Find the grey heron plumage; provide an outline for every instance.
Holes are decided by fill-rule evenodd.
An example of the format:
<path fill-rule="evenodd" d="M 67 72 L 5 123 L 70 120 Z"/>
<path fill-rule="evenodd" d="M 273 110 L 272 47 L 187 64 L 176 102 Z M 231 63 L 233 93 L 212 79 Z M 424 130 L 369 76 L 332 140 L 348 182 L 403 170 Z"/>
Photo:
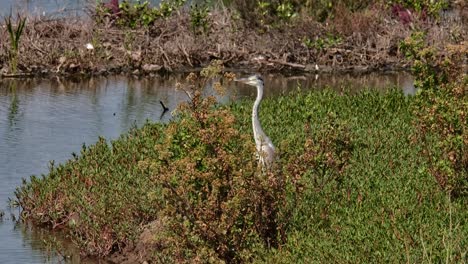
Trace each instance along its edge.
<path fill-rule="evenodd" d="M 260 121 L 258 115 L 259 110 L 261 101 L 263 96 L 264 83 L 262 78 L 258 75 L 254 75 L 246 78 L 237 79 L 235 80 L 252 86 L 255 86 L 257 89 L 257 96 L 253 106 L 252 113 L 252 126 L 253 130 L 254 138 L 256 145 L 257 153 L 259 157 L 260 163 L 262 166 L 267 168 L 271 167 L 276 155 L 276 151 L 274 146 L 270 138 L 266 135 L 261 126 Z"/>

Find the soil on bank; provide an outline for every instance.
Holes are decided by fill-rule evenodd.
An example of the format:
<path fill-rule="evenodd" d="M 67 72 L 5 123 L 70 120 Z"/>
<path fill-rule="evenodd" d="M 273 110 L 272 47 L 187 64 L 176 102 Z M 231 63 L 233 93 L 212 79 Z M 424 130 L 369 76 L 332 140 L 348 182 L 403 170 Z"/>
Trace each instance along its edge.
<path fill-rule="evenodd" d="M 207 31 L 203 33 L 194 30 L 189 11 L 183 9 L 167 18 L 159 19 L 151 26 L 139 29 L 119 28 L 110 21 L 106 23 L 97 23 L 92 19 L 48 19 L 29 18 L 20 40 L 16 73 L 11 70 L 11 57 L 10 38 L 4 20 L 1 25 L 0 36 L 2 40 L 0 51 L 0 72 L 3 77 L 50 75 L 127 73 L 143 74 L 165 71 L 169 72 L 193 70 L 208 65 L 211 60 L 221 60 L 226 67 L 259 71 L 293 70 L 311 72 L 352 71 L 364 72 L 380 70 L 399 70 L 408 68 L 408 62 L 401 53 L 399 47 L 400 42 L 411 35 L 414 30 L 423 30 L 428 32 L 427 40 L 433 45 L 443 47 L 449 44 L 466 45 L 467 27 L 467 9 L 463 8 L 446 12 L 436 21 L 422 20 L 414 20 L 408 23 L 393 15 L 390 9 L 377 6 L 358 12 L 339 10 L 334 19 L 322 23 L 303 17 L 279 25 L 252 28 L 238 18 L 228 9 L 211 11 L 208 15 Z"/>

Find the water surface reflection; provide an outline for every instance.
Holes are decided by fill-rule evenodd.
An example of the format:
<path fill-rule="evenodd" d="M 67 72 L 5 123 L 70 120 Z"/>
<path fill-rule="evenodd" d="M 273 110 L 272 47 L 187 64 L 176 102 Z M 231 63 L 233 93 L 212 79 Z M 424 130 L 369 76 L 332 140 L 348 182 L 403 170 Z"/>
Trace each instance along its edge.
<path fill-rule="evenodd" d="M 14 14 L 18 13 L 25 14 L 29 14 L 35 16 L 44 16 L 48 18 L 54 17 L 58 17 L 81 16 L 86 15 L 97 2 L 108 2 L 109 0 L 98 1 L 92 0 L 0 0 L 0 16 L 5 16 L 11 13 Z M 162 0 L 149 0 L 150 3 L 157 6 Z M 134 0 L 135 3 L 138 0 Z"/>

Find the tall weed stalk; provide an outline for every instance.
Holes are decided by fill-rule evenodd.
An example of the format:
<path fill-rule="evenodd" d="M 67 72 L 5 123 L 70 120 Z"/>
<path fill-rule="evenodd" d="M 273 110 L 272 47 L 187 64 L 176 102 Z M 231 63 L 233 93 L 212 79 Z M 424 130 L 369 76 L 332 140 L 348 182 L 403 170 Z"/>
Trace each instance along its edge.
<path fill-rule="evenodd" d="M 5 18 L 5 22 L 10 39 L 10 49 L 9 54 L 11 71 L 12 73 L 16 73 L 17 71 L 18 57 L 20 41 L 24 28 L 26 24 L 26 18 L 22 18 L 19 14 L 17 18 L 18 24 L 16 27 L 13 24 L 13 23 L 11 15 L 9 15 L 9 16 Z"/>

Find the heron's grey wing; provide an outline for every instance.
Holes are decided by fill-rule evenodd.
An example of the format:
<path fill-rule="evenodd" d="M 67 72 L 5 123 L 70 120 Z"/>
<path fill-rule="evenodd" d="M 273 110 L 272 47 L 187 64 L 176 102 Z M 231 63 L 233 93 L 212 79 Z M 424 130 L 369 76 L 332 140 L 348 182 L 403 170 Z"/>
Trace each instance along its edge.
<path fill-rule="evenodd" d="M 267 165 L 271 165 L 273 162 L 275 158 L 276 154 L 275 148 L 274 147 L 272 143 L 268 144 L 262 145 L 261 152 L 260 154 L 263 160 Z"/>

